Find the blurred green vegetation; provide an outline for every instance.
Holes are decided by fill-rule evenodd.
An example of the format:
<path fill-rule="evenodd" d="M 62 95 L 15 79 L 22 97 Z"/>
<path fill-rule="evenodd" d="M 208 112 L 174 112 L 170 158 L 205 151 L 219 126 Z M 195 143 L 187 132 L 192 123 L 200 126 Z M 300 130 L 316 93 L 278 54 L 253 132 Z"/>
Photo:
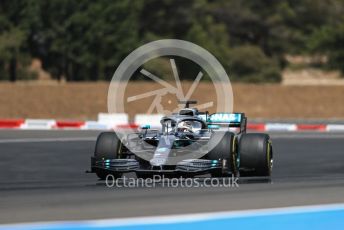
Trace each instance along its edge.
<path fill-rule="evenodd" d="M 32 58 L 40 58 L 44 69 L 57 79 L 64 77 L 67 81 L 91 81 L 111 79 L 116 66 L 134 49 L 150 41 L 167 38 L 184 39 L 195 43 L 207 49 L 216 56 L 228 72 L 232 81 L 253 82 L 279 82 L 281 78 L 281 70 L 286 66 L 285 55 L 324 55 L 328 58 L 327 67 L 341 70 L 344 74 L 344 0 L 261 0 L 257 1 L 247 0 L 127 0 L 112 1 L 102 0 L 89 1 L 83 0 L 1 0 L 0 5 L 0 79 L 15 81 L 22 78 L 36 78 L 24 71 Z"/>

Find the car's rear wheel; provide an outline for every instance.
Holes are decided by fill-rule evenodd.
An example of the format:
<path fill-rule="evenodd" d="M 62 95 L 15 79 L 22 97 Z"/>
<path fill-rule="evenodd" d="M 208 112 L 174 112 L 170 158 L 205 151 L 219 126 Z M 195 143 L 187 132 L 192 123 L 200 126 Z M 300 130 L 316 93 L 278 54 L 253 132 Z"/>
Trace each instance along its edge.
<path fill-rule="evenodd" d="M 100 134 L 99 135 L 97 139 L 94 155 L 96 161 L 104 160 L 109 159 L 114 159 L 118 158 L 118 156 L 121 150 L 122 146 L 122 144 L 116 133 L 112 132 L 104 132 Z M 96 174 L 101 180 L 105 180 L 107 175 L 110 173 L 107 170 L 101 169 L 95 169 Z M 111 173 L 115 178 L 117 178 L 121 177 L 121 173 Z"/>
<path fill-rule="evenodd" d="M 260 133 L 252 133 L 248 134 L 242 134 L 240 138 L 238 146 L 238 150 L 240 158 L 240 176 L 267 176 L 265 177 L 271 176 L 273 157 L 272 147 L 269 135 Z"/>
<path fill-rule="evenodd" d="M 230 168 L 230 172 L 220 172 L 212 173 L 213 178 L 214 177 L 218 177 L 227 176 L 230 174 L 235 176 L 238 174 L 237 159 L 236 149 L 237 143 L 236 137 L 234 133 L 227 131 L 218 131 L 213 133 L 209 141 L 209 148 L 210 150 L 207 156 L 208 159 L 213 160 L 226 160 L 229 168 Z"/>

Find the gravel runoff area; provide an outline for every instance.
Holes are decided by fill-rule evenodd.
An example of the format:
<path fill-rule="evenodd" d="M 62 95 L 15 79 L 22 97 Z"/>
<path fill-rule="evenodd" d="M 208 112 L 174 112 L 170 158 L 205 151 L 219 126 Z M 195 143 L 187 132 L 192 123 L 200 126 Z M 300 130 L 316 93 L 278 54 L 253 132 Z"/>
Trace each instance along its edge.
<path fill-rule="evenodd" d="M 46 118 L 69 119 L 96 119 L 98 112 L 107 112 L 107 95 L 109 82 L 85 83 L 64 83 L 60 84 L 54 83 L 45 84 L 41 83 L 7 83 L 0 83 L 0 118 Z M 280 119 L 344 119 L 344 108 L 343 104 L 344 94 L 344 86 L 292 86 L 269 84 L 255 85 L 257 84 L 233 84 L 234 100 L 234 111 L 244 111 L 249 118 Z M 207 102 L 216 96 L 213 83 L 201 82 L 191 98 L 199 101 L 200 103 Z M 158 84 L 150 82 L 130 82 L 126 90 L 126 96 L 131 96 L 161 88 Z M 134 114 L 146 112 L 153 98 L 151 97 L 127 104 L 127 113 L 133 118 Z M 167 94 L 162 99 L 162 104 L 168 108 L 174 106 L 176 101 L 175 95 Z M 191 82 L 182 82 L 185 93 L 191 87 Z"/>

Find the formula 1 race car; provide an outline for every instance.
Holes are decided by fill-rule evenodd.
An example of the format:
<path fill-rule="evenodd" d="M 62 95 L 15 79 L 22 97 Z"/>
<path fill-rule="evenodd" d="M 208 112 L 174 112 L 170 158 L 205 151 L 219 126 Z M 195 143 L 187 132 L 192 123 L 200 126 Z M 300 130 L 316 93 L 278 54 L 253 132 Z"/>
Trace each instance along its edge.
<path fill-rule="evenodd" d="M 91 172 L 96 174 L 100 179 L 105 179 L 109 173 L 115 178 L 121 177 L 123 173 L 135 172 L 138 178 L 147 178 L 156 175 L 162 175 L 170 177 L 191 177 L 206 174 L 216 177 L 240 176 L 261 177 L 270 177 L 273 161 L 273 154 L 271 141 L 269 135 L 261 133 L 246 133 L 246 127 L 247 119 L 244 113 L 220 113 L 210 114 L 206 112 L 200 112 L 195 108 L 190 108 L 189 104 L 196 104 L 196 101 L 184 101 L 185 107 L 179 113 L 161 118 L 161 129 L 152 130 L 149 125 L 143 126 L 139 132 L 131 133 L 121 136 L 114 132 L 103 132 L 98 136 L 94 155 L 91 159 Z"/>

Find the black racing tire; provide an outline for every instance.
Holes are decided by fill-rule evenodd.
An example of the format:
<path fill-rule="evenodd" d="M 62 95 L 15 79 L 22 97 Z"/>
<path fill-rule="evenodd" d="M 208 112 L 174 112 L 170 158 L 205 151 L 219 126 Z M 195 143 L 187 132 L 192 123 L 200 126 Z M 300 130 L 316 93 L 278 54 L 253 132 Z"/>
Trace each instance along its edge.
<path fill-rule="evenodd" d="M 94 154 L 95 160 L 110 159 L 114 159 L 118 158 L 118 154 L 120 153 L 122 146 L 121 142 L 116 133 L 112 132 L 103 132 L 99 134 L 99 135 L 96 142 L 96 145 Z M 105 180 L 107 175 L 109 174 L 106 170 L 96 169 L 95 172 L 98 177 L 102 180 Z M 120 173 L 113 174 L 112 172 L 112 175 L 116 178 L 122 177 Z"/>
<path fill-rule="evenodd" d="M 240 176 L 256 176 L 267 177 L 271 176 L 273 155 L 272 152 L 272 147 L 269 135 L 261 133 L 250 133 L 248 134 L 242 134 L 239 141 L 238 145 L 238 149 L 240 160 Z"/>
<path fill-rule="evenodd" d="M 212 134 L 208 144 L 210 150 L 208 154 L 207 153 L 207 158 L 211 160 L 221 160 L 226 159 L 232 170 L 233 171 L 229 174 L 232 174 L 236 176 L 238 173 L 237 166 L 236 141 L 236 137 L 234 133 L 227 131 L 217 131 Z M 212 173 L 212 177 L 217 177 L 228 176 L 228 174 L 226 175 L 220 172 L 216 173 Z"/>
<path fill-rule="evenodd" d="M 96 159 L 103 159 L 101 158 L 108 159 L 113 159 L 117 158 L 119 152 L 121 147 L 121 142 L 116 133 L 112 132 L 104 132 L 100 133 L 97 139 L 95 149 L 94 155 Z"/>

